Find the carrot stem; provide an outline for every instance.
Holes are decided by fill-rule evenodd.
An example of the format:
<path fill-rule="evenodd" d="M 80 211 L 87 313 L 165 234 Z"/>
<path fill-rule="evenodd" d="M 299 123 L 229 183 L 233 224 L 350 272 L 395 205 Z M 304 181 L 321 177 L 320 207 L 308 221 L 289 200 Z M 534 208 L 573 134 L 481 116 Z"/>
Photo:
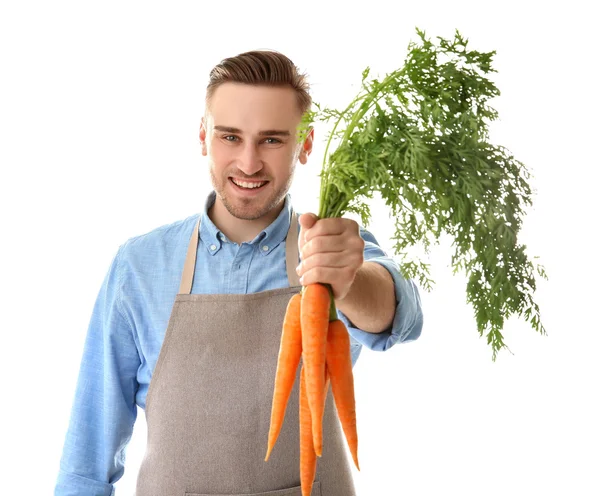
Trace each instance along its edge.
<path fill-rule="evenodd" d="M 330 298 L 330 300 L 329 321 L 337 320 L 338 318 L 337 314 L 337 310 L 334 297 L 333 290 L 330 284 L 325 284 L 329 292 Z"/>

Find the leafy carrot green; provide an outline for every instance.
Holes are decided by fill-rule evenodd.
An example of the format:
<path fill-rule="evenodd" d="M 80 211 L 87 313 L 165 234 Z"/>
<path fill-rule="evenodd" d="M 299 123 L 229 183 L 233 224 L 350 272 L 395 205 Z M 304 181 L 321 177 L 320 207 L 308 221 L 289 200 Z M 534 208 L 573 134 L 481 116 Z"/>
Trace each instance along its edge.
<path fill-rule="evenodd" d="M 401 259 L 399 264 L 404 277 L 417 280 L 428 292 L 433 288 L 428 264 L 408 253 L 416 247 L 429 256 L 431 244 L 438 244 L 442 235 L 451 236 L 455 250 L 451 260 L 454 273 L 463 271 L 468 275 L 467 300 L 474 308 L 479 335 L 486 333 L 494 361 L 500 349 L 507 348 L 501 330 L 511 314 L 523 315 L 538 333 L 545 335 L 538 304 L 533 301 L 537 276 L 547 279 L 545 269 L 530 260 L 518 239 L 525 208 L 532 205 L 532 189 L 528 182 L 532 174 L 505 147 L 491 143 L 488 124 L 499 116 L 488 102 L 501 93 L 487 74 L 496 72 L 491 63 L 496 51 L 482 52 L 468 49 L 468 42 L 457 30 L 453 39 L 438 38 L 437 44 L 428 39 L 423 31 L 416 29 L 421 42 L 410 42 L 404 65 L 380 78 L 370 78 L 370 67 L 363 71 L 360 92 L 346 108 L 340 111 L 315 104 L 315 109 L 304 114 L 300 127 L 300 137 L 315 121 L 333 122 L 324 153 L 319 201 L 319 218 L 340 217 L 350 212 L 359 215 L 364 225 L 368 225 L 371 217 L 369 203 L 377 194 L 388 208 L 395 223 L 394 250 Z"/>

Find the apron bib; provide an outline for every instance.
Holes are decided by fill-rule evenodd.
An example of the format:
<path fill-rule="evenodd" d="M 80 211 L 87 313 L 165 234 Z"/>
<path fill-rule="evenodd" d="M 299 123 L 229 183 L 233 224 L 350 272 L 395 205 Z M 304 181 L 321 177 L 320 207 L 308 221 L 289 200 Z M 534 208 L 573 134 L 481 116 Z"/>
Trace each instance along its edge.
<path fill-rule="evenodd" d="M 265 462 L 274 384 L 283 320 L 290 297 L 302 290 L 295 269 L 298 263 L 298 226 L 297 215 L 293 211 L 286 241 L 286 267 L 290 287 L 247 294 L 191 294 L 199 236 L 199 217 L 189 243 L 179 291 L 175 298 L 165 336 L 149 386 L 146 404 L 147 446 L 137 479 L 135 496 L 301 496 L 299 468 L 299 367 L 286 410 L 283 426 L 269 460 Z M 323 422 L 323 455 L 318 460 L 312 496 L 354 496 L 355 492 L 343 434 L 329 388 Z"/>

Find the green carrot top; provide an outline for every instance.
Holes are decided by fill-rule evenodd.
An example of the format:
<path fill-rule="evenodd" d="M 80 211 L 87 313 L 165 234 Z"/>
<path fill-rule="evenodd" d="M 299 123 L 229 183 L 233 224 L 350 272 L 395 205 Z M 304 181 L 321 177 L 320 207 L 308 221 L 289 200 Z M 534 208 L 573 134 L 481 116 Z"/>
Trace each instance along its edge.
<path fill-rule="evenodd" d="M 524 315 L 538 332 L 545 334 L 537 305 L 531 297 L 536 288 L 535 273 L 547 279 L 543 266 L 534 267 L 517 239 L 525 207 L 532 204 L 528 169 L 505 148 L 489 142 L 488 123 L 496 119 L 498 114 L 487 102 L 501 93 L 487 75 L 495 71 L 491 65 L 494 51 L 485 53 L 467 49 L 467 41 L 456 31 L 453 41 L 438 37 L 437 45 L 427 39 L 424 32 L 417 29 L 420 43 L 410 42 L 404 65 L 381 79 L 369 79 L 370 68 L 363 70 L 360 92 L 344 110 L 329 109 L 315 103 L 316 109 L 305 113 L 300 128 L 301 139 L 315 121 L 334 122 L 328 138 L 320 177 L 319 218 L 340 217 L 347 213 L 358 214 L 364 225 L 368 225 L 371 217 L 369 203 L 375 193 L 380 194 L 395 221 L 394 250 L 401 260 L 399 265 L 405 277 L 414 278 L 428 291 L 432 288 L 428 265 L 419 260 L 409 260 L 407 249 L 419 245 L 428 254 L 432 243 L 438 244 L 443 233 L 452 237 L 455 251 L 451 259 L 454 273 L 463 270 L 468 274 L 467 301 L 474 307 L 479 335 L 486 333 L 495 360 L 499 349 L 507 348 L 501 333 L 505 320 L 513 313 Z"/>

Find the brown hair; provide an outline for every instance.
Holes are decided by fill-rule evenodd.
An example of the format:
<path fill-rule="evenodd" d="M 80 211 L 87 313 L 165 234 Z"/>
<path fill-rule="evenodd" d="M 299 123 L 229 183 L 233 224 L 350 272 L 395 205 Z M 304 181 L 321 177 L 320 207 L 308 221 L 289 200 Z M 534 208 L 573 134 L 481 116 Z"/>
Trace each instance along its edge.
<path fill-rule="evenodd" d="M 299 68 L 287 57 L 281 53 L 273 50 L 257 50 L 246 52 L 224 59 L 211 70 L 206 93 L 206 107 L 218 86 L 227 82 L 235 82 L 253 85 L 272 86 L 278 87 L 288 86 L 296 91 L 299 107 L 303 114 L 311 108 L 312 99 L 309 93 L 309 86 L 305 74 L 300 73 Z"/>

